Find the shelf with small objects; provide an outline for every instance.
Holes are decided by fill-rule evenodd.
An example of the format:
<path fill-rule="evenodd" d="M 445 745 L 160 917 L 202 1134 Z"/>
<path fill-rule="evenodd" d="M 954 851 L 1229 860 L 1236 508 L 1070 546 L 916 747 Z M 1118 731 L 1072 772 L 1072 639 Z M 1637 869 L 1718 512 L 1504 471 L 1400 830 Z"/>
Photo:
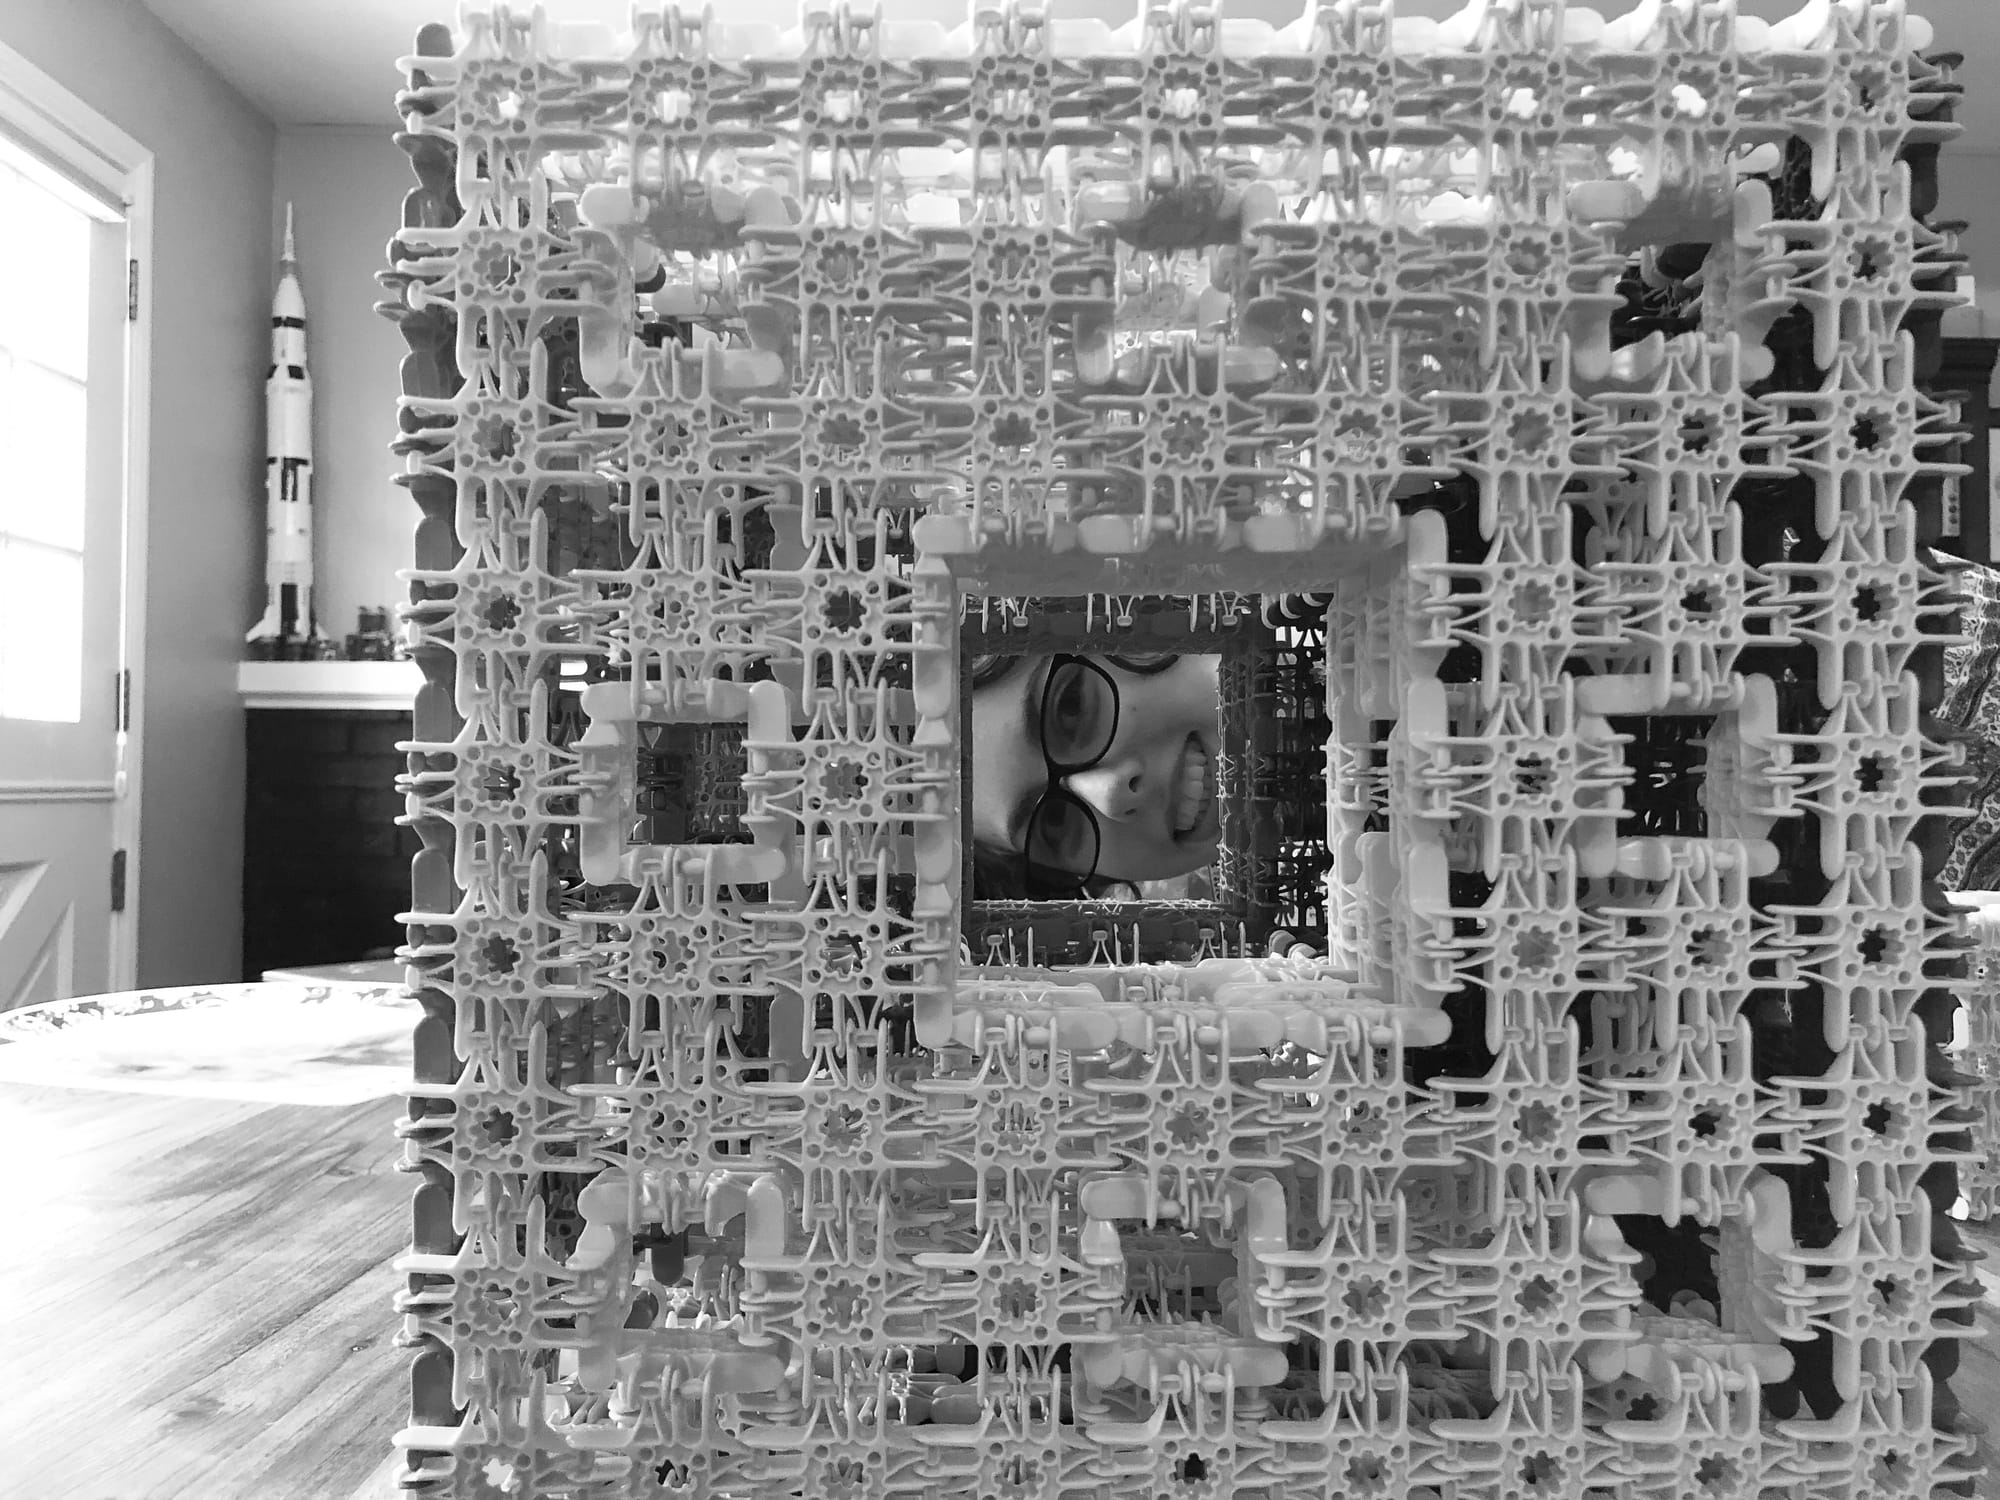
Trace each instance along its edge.
<path fill-rule="evenodd" d="M 240 663 L 237 670 L 237 693 L 248 710 L 388 711 L 409 714 L 422 681 L 421 673 L 413 661 L 277 661 Z"/>

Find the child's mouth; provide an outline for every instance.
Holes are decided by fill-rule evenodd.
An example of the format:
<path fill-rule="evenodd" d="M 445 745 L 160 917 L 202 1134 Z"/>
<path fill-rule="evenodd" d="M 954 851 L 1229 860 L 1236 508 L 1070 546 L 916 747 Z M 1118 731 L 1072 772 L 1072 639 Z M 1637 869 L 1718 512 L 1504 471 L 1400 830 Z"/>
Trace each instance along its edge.
<path fill-rule="evenodd" d="M 1171 829 L 1175 838 L 1184 838 L 1201 825 L 1213 800 L 1214 790 L 1213 760 L 1196 735 L 1190 735 L 1177 767 L 1171 813 Z"/>

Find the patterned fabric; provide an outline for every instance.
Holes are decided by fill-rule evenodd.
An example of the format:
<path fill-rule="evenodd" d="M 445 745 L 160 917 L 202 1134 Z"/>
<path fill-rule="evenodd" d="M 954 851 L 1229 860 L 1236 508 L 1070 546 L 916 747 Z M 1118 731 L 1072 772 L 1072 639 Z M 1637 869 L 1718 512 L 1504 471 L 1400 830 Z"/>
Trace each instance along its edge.
<path fill-rule="evenodd" d="M 1975 813 L 1958 825 L 1949 857 L 1939 876 L 1945 889 L 2000 890 L 2000 572 L 1982 565 L 1965 564 L 1959 580 L 1965 600 L 1960 629 L 1966 640 L 1945 652 L 1945 692 L 1937 716 L 1965 745 L 1968 782 L 1962 798 Z"/>

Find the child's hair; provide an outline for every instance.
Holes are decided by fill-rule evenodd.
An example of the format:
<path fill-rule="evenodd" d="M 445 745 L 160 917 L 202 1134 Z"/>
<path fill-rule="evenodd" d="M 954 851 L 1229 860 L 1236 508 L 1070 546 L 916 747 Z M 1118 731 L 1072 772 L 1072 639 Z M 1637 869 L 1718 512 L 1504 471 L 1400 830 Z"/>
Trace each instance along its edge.
<path fill-rule="evenodd" d="M 995 841 L 974 839 L 971 899 L 978 900 L 1137 900 L 1139 889 L 1132 882 L 1098 874 L 1080 883 L 1069 877 L 1039 878 L 1020 852 Z M 974 694 L 999 684 L 1035 658 L 994 653 L 973 656 L 967 677 L 967 691 Z M 1168 670 L 1180 659 L 1175 655 L 1105 656 L 1098 657 L 1130 673 L 1150 675 Z"/>

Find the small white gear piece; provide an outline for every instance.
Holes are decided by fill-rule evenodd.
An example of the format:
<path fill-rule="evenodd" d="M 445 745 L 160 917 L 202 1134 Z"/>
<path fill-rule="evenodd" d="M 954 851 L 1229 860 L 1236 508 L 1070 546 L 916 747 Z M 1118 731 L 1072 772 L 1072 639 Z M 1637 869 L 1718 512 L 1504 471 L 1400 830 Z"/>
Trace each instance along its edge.
<path fill-rule="evenodd" d="M 1190 0 L 1138 6 L 1122 24 L 1016 0 L 917 17 L 904 6 L 635 7 L 624 30 L 468 0 L 456 31 L 426 30 L 397 103 L 423 192 L 383 277 L 410 345 L 398 451 L 420 512 L 407 639 L 423 673 L 405 791 L 420 836 L 406 961 L 425 1011 L 406 1142 L 421 1185 L 400 1308 L 416 1355 L 403 1487 L 418 1497 L 1060 1500 L 1928 1494 L 1974 1473 L 1940 1350 L 1968 1296 L 1950 1211 L 2000 1201 L 2000 917 L 1955 912 L 1941 890 L 1963 754 L 1936 713 L 1959 597 L 1936 533 L 1961 434 L 1919 375 L 1961 256 L 1926 211 L 1957 85 L 1904 0 L 1817 0 L 1767 23 L 1722 0 L 1643 0 L 1615 17 L 1561 0 L 1311 2 L 1285 24 Z M 1219 655 L 1221 856 L 1173 899 L 1008 902 L 974 887 L 966 819 L 971 653 L 1119 650 Z"/>

